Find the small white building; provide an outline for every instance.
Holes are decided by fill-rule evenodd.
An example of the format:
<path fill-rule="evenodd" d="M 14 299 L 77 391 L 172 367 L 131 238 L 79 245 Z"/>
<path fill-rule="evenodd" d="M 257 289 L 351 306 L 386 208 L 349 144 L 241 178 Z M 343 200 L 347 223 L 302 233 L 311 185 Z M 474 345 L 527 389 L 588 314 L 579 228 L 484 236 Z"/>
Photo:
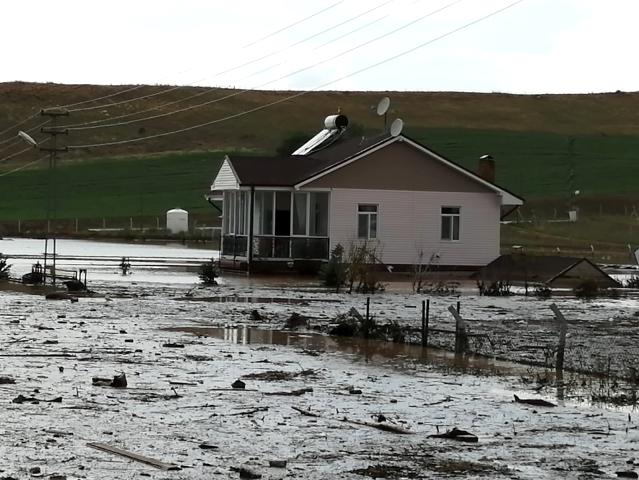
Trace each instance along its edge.
<path fill-rule="evenodd" d="M 387 133 L 377 137 L 346 139 L 337 134 L 319 148 L 286 157 L 226 157 L 211 187 L 212 195 L 223 196 L 223 225 L 220 263 L 223 267 L 254 271 L 306 266 L 309 261 L 327 262 L 331 250 L 339 243 L 348 251 L 349 245 L 363 242 L 374 243 L 381 262 L 399 269 L 407 269 L 419 262 L 420 252 L 425 260 L 436 257 L 439 268 L 477 268 L 487 264 L 500 255 L 500 218 L 524 203 L 522 199 L 495 184 L 491 178 L 471 172 L 403 134 L 392 135 Z M 494 165 L 479 169 L 494 175 Z"/>
<path fill-rule="evenodd" d="M 188 219 L 188 211 L 178 208 L 173 208 L 175 209 L 168 210 L 166 214 L 166 227 L 169 232 L 173 234 L 176 234 L 184 232 L 188 232 L 189 228 Z"/>

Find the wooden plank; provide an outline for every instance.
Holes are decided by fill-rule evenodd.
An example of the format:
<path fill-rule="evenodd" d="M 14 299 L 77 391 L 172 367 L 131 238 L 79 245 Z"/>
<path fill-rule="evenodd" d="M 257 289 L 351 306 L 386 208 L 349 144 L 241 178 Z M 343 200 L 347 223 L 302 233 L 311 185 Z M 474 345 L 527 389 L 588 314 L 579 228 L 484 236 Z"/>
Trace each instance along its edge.
<path fill-rule="evenodd" d="M 146 464 L 165 471 L 173 471 L 180 470 L 179 466 L 162 462 L 158 460 L 131 452 L 120 448 L 97 442 L 90 442 L 86 444 L 89 447 L 117 455 Z"/>

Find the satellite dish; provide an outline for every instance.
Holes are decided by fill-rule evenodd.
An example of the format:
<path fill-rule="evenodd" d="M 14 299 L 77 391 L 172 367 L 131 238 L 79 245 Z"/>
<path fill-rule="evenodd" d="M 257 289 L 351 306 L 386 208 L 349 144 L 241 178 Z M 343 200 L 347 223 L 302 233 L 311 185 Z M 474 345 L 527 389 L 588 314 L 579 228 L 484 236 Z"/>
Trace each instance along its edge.
<path fill-rule="evenodd" d="M 376 112 L 378 116 L 381 116 L 386 114 L 389 108 L 390 104 L 390 98 L 388 97 L 383 97 L 379 102 L 377 106 Z"/>
<path fill-rule="evenodd" d="M 397 137 L 402 131 L 404 124 L 403 120 L 400 118 L 396 118 L 392 123 L 390 127 L 390 133 L 392 137 Z"/>
<path fill-rule="evenodd" d="M 36 148 L 37 144 L 36 140 L 31 137 L 30 135 L 23 131 L 19 131 L 18 134 L 19 137 L 32 146 Z"/>

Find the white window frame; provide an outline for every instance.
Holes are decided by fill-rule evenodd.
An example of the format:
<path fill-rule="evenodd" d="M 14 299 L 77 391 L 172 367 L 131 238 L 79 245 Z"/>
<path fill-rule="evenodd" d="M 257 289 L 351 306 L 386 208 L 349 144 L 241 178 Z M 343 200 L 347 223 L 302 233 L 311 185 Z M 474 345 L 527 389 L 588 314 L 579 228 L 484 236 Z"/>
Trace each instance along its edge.
<path fill-rule="evenodd" d="M 443 205 L 440 210 L 440 240 L 446 242 L 456 242 L 460 241 L 461 233 L 461 206 Z M 444 233 L 444 218 L 449 218 L 450 220 L 447 234 L 449 238 L 445 238 Z M 445 209 L 456 209 L 458 212 L 444 212 Z M 455 222 L 457 225 L 457 237 L 455 237 Z"/>
<path fill-rule="evenodd" d="M 358 203 L 357 208 L 357 238 L 361 240 L 376 240 L 379 236 L 379 204 L 371 203 Z M 367 229 L 366 236 L 361 236 L 359 231 L 360 219 L 361 215 L 367 217 Z M 375 236 L 371 236 L 371 217 L 375 215 Z M 376 211 L 360 211 L 360 207 L 374 207 Z"/>

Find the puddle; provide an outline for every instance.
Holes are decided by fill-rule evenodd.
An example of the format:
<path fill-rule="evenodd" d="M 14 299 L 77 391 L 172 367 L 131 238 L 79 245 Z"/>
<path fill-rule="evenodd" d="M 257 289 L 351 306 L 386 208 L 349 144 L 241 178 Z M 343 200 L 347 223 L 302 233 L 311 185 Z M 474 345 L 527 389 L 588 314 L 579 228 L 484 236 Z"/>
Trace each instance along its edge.
<path fill-rule="evenodd" d="M 309 352 L 322 352 L 346 354 L 355 360 L 369 363 L 398 366 L 410 362 L 448 367 L 462 370 L 485 371 L 503 374 L 514 374 L 528 372 L 530 367 L 509 362 L 495 360 L 482 355 L 456 355 L 452 352 L 434 348 L 425 348 L 420 345 L 398 343 L 355 337 L 340 337 L 313 333 L 263 329 L 247 327 L 187 327 L 166 328 L 170 331 L 181 331 L 200 336 L 213 337 L 234 344 L 272 345 L 296 347 Z"/>
<path fill-rule="evenodd" d="M 312 302 L 335 303 L 340 303 L 342 300 L 324 298 L 320 299 L 298 298 L 266 297 L 236 296 L 232 295 L 230 296 L 200 297 L 181 297 L 176 300 L 183 301 L 194 301 L 218 303 L 267 303 L 293 305 L 306 305 Z"/>

